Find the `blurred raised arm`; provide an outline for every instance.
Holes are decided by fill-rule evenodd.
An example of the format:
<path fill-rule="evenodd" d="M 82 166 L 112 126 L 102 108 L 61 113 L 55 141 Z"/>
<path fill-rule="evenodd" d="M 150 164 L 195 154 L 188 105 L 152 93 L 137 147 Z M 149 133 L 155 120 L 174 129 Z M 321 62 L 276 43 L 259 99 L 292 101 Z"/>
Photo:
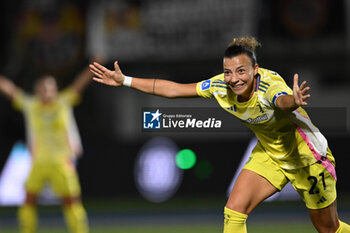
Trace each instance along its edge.
<path fill-rule="evenodd" d="M 77 93 L 81 94 L 86 88 L 91 81 L 93 76 L 93 75 L 90 71 L 89 67 L 85 67 L 76 77 L 75 80 L 71 83 L 70 87 L 74 89 Z M 93 60 L 97 60 L 102 63 L 104 59 L 100 56 L 96 56 Z"/>
<path fill-rule="evenodd" d="M 96 62 L 92 63 L 94 64 L 90 64 L 90 71 L 96 76 L 92 79 L 95 81 L 107 85 L 117 87 L 122 86 L 123 84 L 140 91 L 146 93 L 160 96 L 169 98 L 186 97 L 197 97 L 198 95 L 196 89 L 196 83 L 182 84 L 166 80 L 158 79 L 147 79 L 132 77 L 125 76 L 121 71 L 117 62 L 114 63 L 114 71 L 110 70 Z M 124 82 L 127 81 L 127 84 Z"/>
<path fill-rule="evenodd" d="M 2 75 L 0 75 L 0 92 L 9 99 L 12 100 L 16 94 L 19 89 L 13 82 L 6 77 Z"/>

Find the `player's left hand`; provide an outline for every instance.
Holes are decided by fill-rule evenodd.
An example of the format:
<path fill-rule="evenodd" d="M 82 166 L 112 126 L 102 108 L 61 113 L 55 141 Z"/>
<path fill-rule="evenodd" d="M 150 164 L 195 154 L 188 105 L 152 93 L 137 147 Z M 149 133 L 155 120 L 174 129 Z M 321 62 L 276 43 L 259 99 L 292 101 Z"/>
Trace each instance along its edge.
<path fill-rule="evenodd" d="M 298 84 L 299 78 L 298 74 L 294 74 L 293 94 L 294 98 L 295 104 L 299 106 L 306 106 L 308 103 L 305 101 L 311 97 L 311 95 L 307 93 L 310 89 L 310 87 L 308 86 L 306 86 L 306 81 L 303 81 L 300 86 Z"/>

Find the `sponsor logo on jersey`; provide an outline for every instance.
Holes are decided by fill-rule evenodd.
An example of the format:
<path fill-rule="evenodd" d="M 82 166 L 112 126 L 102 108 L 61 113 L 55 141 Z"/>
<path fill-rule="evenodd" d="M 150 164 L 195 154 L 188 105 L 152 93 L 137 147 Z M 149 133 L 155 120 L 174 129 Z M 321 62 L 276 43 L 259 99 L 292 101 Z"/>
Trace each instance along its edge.
<path fill-rule="evenodd" d="M 237 108 L 236 105 L 234 105 L 226 108 L 227 110 L 237 112 Z"/>
<path fill-rule="evenodd" d="M 323 196 L 321 198 L 317 203 L 318 204 L 320 204 L 328 200 Z"/>
<path fill-rule="evenodd" d="M 267 114 L 264 114 L 264 115 L 256 117 L 257 118 L 249 118 L 245 120 L 242 121 L 245 121 L 247 123 L 257 123 L 268 119 L 268 118 Z"/>

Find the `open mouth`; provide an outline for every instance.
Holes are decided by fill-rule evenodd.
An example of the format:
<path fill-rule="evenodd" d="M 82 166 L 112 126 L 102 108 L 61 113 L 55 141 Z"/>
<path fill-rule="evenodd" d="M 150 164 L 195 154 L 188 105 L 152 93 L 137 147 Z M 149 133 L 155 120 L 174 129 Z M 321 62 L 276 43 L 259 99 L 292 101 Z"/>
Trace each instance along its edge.
<path fill-rule="evenodd" d="M 233 90 L 237 90 L 237 91 L 241 89 L 245 86 L 245 83 L 241 84 L 235 84 L 234 86 L 230 85 L 231 89 Z"/>

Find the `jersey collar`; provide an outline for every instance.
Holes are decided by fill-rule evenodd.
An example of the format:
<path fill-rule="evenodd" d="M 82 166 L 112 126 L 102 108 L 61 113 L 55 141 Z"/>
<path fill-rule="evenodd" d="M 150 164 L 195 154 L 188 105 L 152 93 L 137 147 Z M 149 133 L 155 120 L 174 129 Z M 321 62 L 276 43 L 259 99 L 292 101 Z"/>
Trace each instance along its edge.
<path fill-rule="evenodd" d="M 256 78 L 256 82 L 255 85 L 256 83 L 255 88 L 255 92 L 259 91 L 258 90 L 259 85 L 260 81 L 260 74 L 258 73 Z"/>

